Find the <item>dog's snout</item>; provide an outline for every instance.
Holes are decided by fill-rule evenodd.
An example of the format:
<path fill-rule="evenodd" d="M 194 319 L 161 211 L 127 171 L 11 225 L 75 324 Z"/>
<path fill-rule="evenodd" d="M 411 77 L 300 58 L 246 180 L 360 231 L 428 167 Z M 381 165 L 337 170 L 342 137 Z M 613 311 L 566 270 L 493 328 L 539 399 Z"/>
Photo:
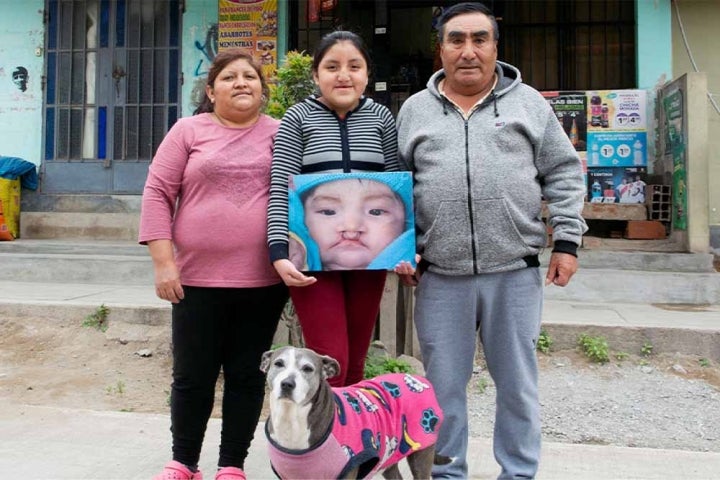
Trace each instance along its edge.
<path fill-rule="evenodd" d="M 285 379 L 280 383 L 281 391 L 284 393 L 290 393 L 295 389 L 296 385 L 295 379 L 293 377 L 289 377 Z"/>

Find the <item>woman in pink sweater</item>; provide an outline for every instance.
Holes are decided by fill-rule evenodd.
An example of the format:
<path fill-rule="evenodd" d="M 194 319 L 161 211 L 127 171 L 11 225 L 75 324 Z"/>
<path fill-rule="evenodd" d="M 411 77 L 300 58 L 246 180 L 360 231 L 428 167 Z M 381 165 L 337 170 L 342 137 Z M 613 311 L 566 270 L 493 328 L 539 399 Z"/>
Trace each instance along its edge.
<path fill-rule="evenodd" d="M 173 380 L 170 401 L 174 458 L 154 480 L 202 480 L 198 465 L 205 429 L 213 407 L 215 387 L 221 367 L 224 376 L 223 419 L 217 480 L 245 480 L 242 469 L 262 407 L 265 380 L 258 366 L 263 352 L 269 350 L 288 292 L 269 261 L 266 228 L 273 140 L 279 123 L 260 112 L 269 92 L 260 69 L 249 55 L 239 50 L 225 50 L 217 55 L 208 73 L 205 99 L 193 116 L 179 119 L 161 143 L 150 167 L 143 195 L 139 242 L 148 245 L 154 266 L 156 294 L 172 303 Z"/>

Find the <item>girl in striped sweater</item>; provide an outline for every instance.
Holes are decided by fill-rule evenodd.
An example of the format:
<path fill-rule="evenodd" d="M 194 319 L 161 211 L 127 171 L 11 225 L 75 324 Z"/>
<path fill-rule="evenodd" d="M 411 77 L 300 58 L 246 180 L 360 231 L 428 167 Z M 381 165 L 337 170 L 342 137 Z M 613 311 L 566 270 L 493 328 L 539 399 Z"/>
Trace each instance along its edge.
<path fill-rule="evenodd" d="M 370 58 L 361 38 L 349 31 L 337 31 L 324 36 L 316 50 L 313 61 L 313 78 L 320 92 L 291 107 L 283 118 L 274 144 L 268 222 L 268 239 L 271 262 L 288 287 L 301 325 L 306 346 L 321 354 L 333 357 L 340 363 L 340 374 L 331 380 L 332 386 L 343 386 L 358 382 L 363 378 L 364 363 L 383 293 L 386 274 L 385 270 L 353 270 L 313 272 L 312 277 L 304 274 L 288 259 L 288 180 L 291 175 L 329 172 L 398 171 L 396 124 L 388 108 L 363 96 L 368 80 Z M 397 271 L 401 273 L 410 265 L 402 265 Z"/>

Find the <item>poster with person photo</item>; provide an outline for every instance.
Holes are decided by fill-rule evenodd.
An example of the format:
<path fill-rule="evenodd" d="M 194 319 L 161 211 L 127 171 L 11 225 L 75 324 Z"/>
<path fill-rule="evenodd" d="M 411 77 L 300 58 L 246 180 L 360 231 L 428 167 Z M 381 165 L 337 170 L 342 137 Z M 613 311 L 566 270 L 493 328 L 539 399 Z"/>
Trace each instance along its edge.
<path fill-rule="evenodd" d="M 343 270 L 392 270 L 400 261 L 406 261 L 415 266 L 415 240 L 412 186 L 412 174 L 408 172 L 354 172 L 342 173 L 292 175 L 289 185 L 289 257 L 298 269 L 304 271 Z"/>

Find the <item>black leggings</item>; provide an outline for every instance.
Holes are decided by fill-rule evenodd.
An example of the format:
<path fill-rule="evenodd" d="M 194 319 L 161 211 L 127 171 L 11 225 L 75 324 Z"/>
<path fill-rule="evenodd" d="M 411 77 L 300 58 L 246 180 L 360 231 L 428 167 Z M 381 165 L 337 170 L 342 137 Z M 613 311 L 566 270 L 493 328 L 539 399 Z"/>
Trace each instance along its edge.
<path fill-rule="evenodd" d="M 172 308 L 173 381 L 170 401 L 174 460 L 189 466 L 197 466 L 207 423 L 213 410 L 215 387 L 222 366 L 224 376 L 224 389 L 222 409 L 222 431 L 218 467 L 232 466 L 242 468 L 261 412 L 264 395 L 264 377 L 259 368 L 262 353 L 270 348 L 280 315 L 288 297 L 287 289 L 282 283 L 268 287 L 254 288 L 209 288 L 184 286 L 184 299 Z"/>

